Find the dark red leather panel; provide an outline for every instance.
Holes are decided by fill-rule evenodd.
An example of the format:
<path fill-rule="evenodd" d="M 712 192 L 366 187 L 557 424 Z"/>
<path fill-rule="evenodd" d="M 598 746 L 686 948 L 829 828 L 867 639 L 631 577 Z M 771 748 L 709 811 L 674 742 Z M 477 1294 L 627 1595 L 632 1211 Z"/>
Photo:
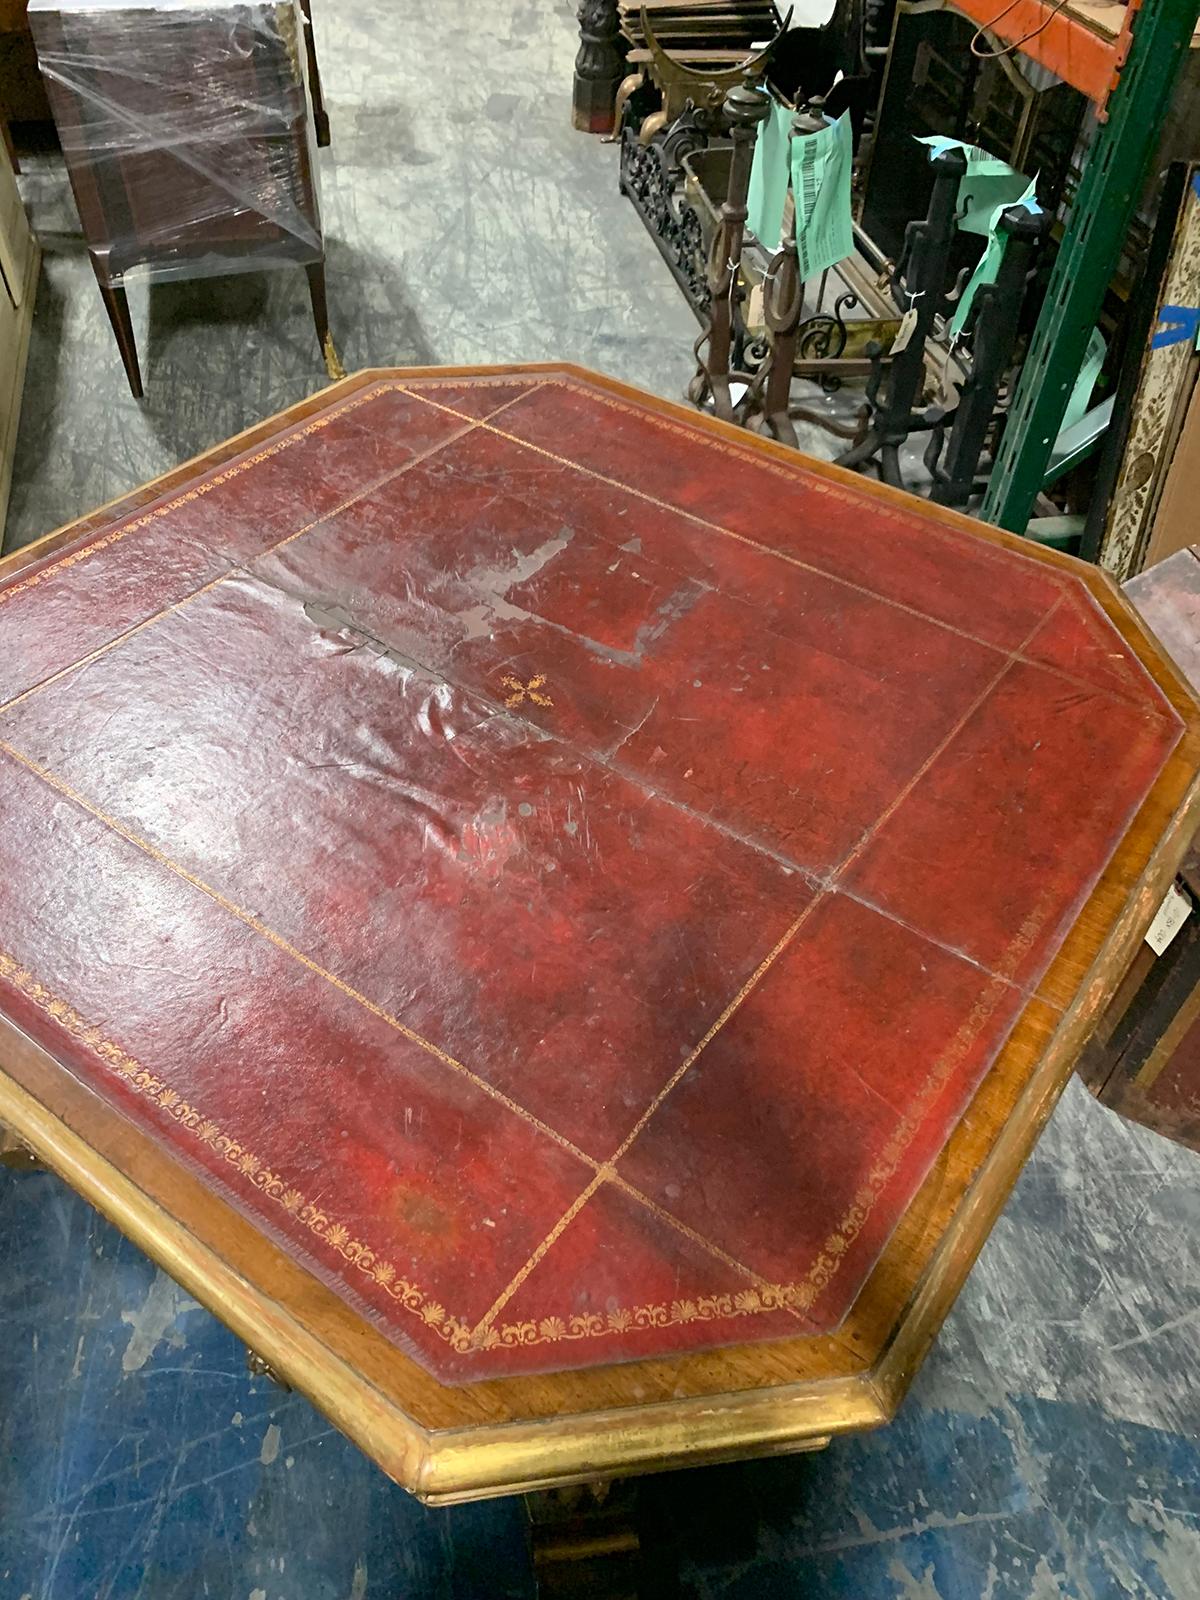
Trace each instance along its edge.
<path fill-rule="evenodd" d="M 791 466 L 773 463 L 571 379 L 526 377 L 369 380 L 274 439 L 0 585 L 0 1006 L 73 1073 L 123 1110 L 447 1381 L 637 1357 L 836 1328 L 1180 734 L 1166 703 L 1075 579 Z"/>

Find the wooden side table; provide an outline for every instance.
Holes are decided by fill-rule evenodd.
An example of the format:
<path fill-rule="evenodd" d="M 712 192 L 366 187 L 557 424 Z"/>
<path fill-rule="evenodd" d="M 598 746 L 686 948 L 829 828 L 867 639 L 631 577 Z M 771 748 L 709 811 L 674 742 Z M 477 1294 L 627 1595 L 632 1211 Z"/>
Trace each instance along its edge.
<path fill-rule="evenodd" d="M 317 334 L 332 376 L 338 374 L 328 324 L 313 128 L 309 113 L 304 57 L 312 37 L 297 1 L 204 0 L 194 5 L 115 10 L 101 0 L 34 0 L 29 9 L 39 56 L 91 259 L 131 387 L 139 398 L 143 389 L 123 278 L 140 267 L 156 282 L 283 266 L 304 266 L 308 277 Z"/>

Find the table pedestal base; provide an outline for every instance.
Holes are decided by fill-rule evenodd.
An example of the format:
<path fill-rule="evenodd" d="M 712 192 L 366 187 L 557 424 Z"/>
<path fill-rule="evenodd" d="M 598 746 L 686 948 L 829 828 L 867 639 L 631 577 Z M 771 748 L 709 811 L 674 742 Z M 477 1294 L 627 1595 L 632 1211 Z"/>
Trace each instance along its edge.
<path fill-rule="evenodd" d="M 532 1556 L 539 1600 L 640 1600 L 651 1592 L 643 1581 L 641 1540 L 637 1524 L 637 1480 L 602 1481 L 526 1494 Z"/>

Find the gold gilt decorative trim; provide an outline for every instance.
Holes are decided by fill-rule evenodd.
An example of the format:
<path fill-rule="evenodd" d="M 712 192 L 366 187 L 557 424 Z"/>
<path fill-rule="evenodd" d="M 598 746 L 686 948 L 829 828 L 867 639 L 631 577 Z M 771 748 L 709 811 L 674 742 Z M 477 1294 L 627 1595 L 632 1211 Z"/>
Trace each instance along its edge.
<path fill-rule="evenodd" d="M 595 1313 L 554 1315 L 473 1330 L 470 1321 L 449 1311 L 427 1291 L 404 1276 L 383 1255 L 361 1240 L 246 1146 L 51 991 L 11 955 L 0 950 L 0 976 L 72 1038 L 89 1050 L 118 1078 L 223 1159 L 294 1221 L 324 1242 L 380 1290 L 459 1353 L 603 1337 L 679 1325 L 734 1319 L 777 1311 L 806 1311 L 834 1278 L 911 1143 L 919 1125 L 1010 986 L 998 978 L 990 983 L 939 1059 L 803 1279 L 791 1284 L 770 1284 Z"/>

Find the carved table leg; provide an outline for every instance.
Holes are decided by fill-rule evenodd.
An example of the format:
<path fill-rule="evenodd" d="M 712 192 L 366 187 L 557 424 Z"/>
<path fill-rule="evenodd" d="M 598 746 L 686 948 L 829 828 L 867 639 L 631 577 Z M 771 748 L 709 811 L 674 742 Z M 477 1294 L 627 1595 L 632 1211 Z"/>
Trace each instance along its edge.
<path fill-rule="evenodd" d="M 0 1165 L 20 1171 L 36 1171 L 45 1170 L 44 1165 L 31 1149 L 8 1129 L 0 1124 Z"/>
<path fill-rule="evenodd" d="M 621 48 L 617 0 L 581 0 L 578 10 L 581 38 L 580 47 L 576 58 L 573 93 L 573 125 L 578 130 L 599 134 L 610 134 L 613 130 L 617 88 L 625 75 L 624 53 Z"/>
<path fill-rule="evenodd" d="M 525 1498 L 530 1527 L 530 1541 L 539 1600 L 637 1600 L 645 1592 L 639 1585 L 641 1546 L 635 1519 L 637 1484 L 632 1480 L 598 1482 L 528 1494 Z"/>

